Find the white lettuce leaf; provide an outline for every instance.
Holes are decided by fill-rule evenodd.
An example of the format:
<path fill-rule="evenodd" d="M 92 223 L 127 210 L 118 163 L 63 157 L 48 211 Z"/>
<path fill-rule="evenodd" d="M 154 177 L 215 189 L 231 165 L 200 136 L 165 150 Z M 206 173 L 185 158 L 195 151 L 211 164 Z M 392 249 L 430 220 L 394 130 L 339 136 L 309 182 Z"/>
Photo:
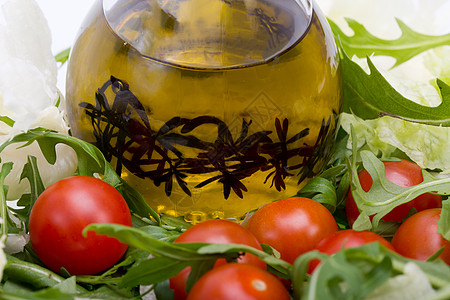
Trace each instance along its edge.
<path fill-rule="evenodd" d="M 24 251 L 24 248 L 26 245 L 30 240 L 29 235 L 24 232 L 20 233 L 22 234 L 8 234 L 7 239 L 5 245 L 5 253 L 12 254 L 20 253 Z"/>
<path fill-rule="evenodd" d="M 64 112 L 56 107 L 60 96 L 56 85 L 57 81 L 57 65 L 51 50 L 51 35 L 47 22 L 37 3 L 33 0 L 0 0 L 0 116 L 9 118 L 15 122 L 12 127 L 0 121 L 0 143 L 5 142 L 16 134 L 32 128 L 43 127 L 67 134 L 69 128 L 64 118 Z M 1 163 L 12 161 L 14 165 L 12 172 L 6 177 L 5 184 L 9 186 L 7 199 L 16 199 L 28 191 L 28 182 L 19 182 L 23 166 L 26 162 L 29 154 L 37 157 L 41 175 L 46 186 L 62 178 L 73 174 L 77 166 L 76 156 L 71 148 L 64 146 L 57 149 L 58 158 L 55 165 L 51 165 L 46 162 L 38 146 L 34 144 L 17 150 L 17 145 L 9 146 L 0 154 Z"/>
<path fill-rule="evenodd" d="M 425 273 L 413 262 L 408 262 L 404 268 L 404 274 L 398 275 L 391 278 L 385 283 L 378 288 L 369 295 L 365 300 L 389 300 L 393 299 L 398 300 L 419 300 L 428 299 L 435 294 L 435 292 L 430 283 Z"/>

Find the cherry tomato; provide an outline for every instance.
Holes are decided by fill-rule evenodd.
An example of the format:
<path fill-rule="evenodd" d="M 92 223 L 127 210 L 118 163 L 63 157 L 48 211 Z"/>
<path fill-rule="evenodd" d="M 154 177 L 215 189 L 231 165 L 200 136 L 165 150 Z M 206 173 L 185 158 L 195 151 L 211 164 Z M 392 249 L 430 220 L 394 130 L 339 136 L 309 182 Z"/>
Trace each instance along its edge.
<path fill-rule="evenodd" d="M 424 261 L 426 260 L 444 246 L 445 247 L 444 251 L 440 254 L 439 258 L 443 260 L 446 264 L 450 265 L 450 242 L 443 239 L 442 235 L 437 232 L 438 228 L 438 223 L 436 222 L 440 219 L 441 209 L 437 208 L 422 211 L 415 214 L 408 218 L 397 230 L 391 242 L 398 253 L 406 257 Z"/>
<path fill-rule="evenodd" d="M 30 213 L 29 226 L 30 239 L 33 249 L 44 264 L 52 270 L 59 273 L 62 266 L 72 275 L 90 275 L 103 271 L 112 266 L 123 256 L 127 249 L 127 245 L 119 242 L 116 238 L 108 237 L 104 235 L 98 235 L 93 231 L 89 231 L 86 238 L 82 234 L 83 229 L 88 225 L 94 223 L 113 223 L 131 226 L 131 216 L 128 206 L 119 192 L 110 185 L 97 178 L 85 176 L 75 176 L 60 180 L 47 188 L 37 199 Z"/>
<path fill-rule="evenodd" d="M 259 250 L 262 250 L 261 245 L 252 233 L 238 223 L 226 220 L 215 219 L 213 220 L 208 220 L 197 224 L 189 228 L 178 237 L 174 242 L 177 243 L 182 243 L 201 242 L 223 244 L 232 243 L 241 244 L 253 247 Z M 174 296 L 175 300 L 186 299 L 187 295 L 186 288 L 186 282 L 190 272 L 190 267 L 183 269 L 178 275 L 171 278 L 169 282 L 171 290 L 174 290 Z M 266 264 L 256 256 L 248 254 L 245 254 L 238 259 L 238 263 L 245 263 L 250 264 L 261 269 L 266 269 Z M 226 264 L 226 259 L 221 259 L 216 262 L 215 267 Z"/>
<path fill-rule="evenodd" d="M 400 186 L 407 187 L 419 184 L 423 181 L 422 169 L 415 163 L 405 160 L 401 160 L 399 161 L 387 161 L 383 162 L 385 169 L 385 175 L 387 180 Z M 418 212 L 430 208 L 438 208 L 442 206 L 442 196 L 426 193 L 419 196 L 407 203 L 401 205 L 395 208 L 381 219 L 385 221 L 395 221 L 400 222 L 407 217 L 410 210 L 414 207 Z M 346 202 L 346 212 L 349 225 L 352 226 L 360 213 L 352 195 L 351 190 L 349 190 Z M 365 169 L 358 174 L 361 186 L 365 192 L 369 191 L 373 182 L 369 173 Z"/>
<path fill-rule="evenodd" d="M 263 206 L 252 215 L 245 226 L 255 235 L 259 242 L 267 244 L 279 251 L 282 259 L 292 264 L 298 256 L 313 249 L 323 238 L 338 230 L 337 224 L 331 213 L 321 204 L 311 199 L 300 197 L 295 197 L 273 202 Z"/>
<path fill-rule="evenodd" d="M 203 300 L 207 299 L 222 300 L 233 300 L 237 299 L 242 300 L 267 300 L 287 300 L 291 299 L 289 294 L 282 283 L 278 279 L 267 272 L 251 265 L 247 264 L 230 263 L 213 269 L 205 274 L 195 283 L 188 296 L 188 300 Z"/>
<path fill-rule="evenodd" d="M 385 247 L 393 251 L 395 251 L 393 246 L 385 239 L 381 236 L 373 232 L 369 231 L 356 231 L 352 229 L 348 229 L 332 233 L 319 242 L 315 249 L 321 252 L 326 254 L 331 255 L 336 253 L 342 249 L 353 248 L 357 247 L 374 242 L 378 242 Z M 312 260 L 309 267 L 309 272 L 312 273 L 319 263 L 319 260 Z"/>

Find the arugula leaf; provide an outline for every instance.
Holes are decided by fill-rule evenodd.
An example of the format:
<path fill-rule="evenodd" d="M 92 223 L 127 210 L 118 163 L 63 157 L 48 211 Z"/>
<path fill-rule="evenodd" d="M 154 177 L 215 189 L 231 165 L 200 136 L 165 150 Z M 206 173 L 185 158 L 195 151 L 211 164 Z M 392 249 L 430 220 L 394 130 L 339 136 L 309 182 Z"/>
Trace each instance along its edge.
<path fill-rule="evenodd" d="M 363 250 L 356 250 L 357 248 L 340 251 L 324 260 L 316 271 L 312 275 L 308 288 L 305 291 L 305 295 L 300 299 L 363 299 L 375 289 L 388 280 L 392 273 L 392 261 L 388 256 L 380 257 L 381 245 L 374 243 L 371 248 L 367 248 Z M 366 264 L 367 268 L 362 268 L 350 260 L 358 257 L 352 254 L 361 255 L 362 258 L 377 257 L 370 264 Z"/>
<path fill-rule="evenodd" d="M 69 58 L 71 48 L 67 48 L 63 50 L 55 55 L 55 60 L 60 63 L 61 63 L 61 66 L 67 62 Z"/>
<path fill-rule="evenodd" d="M 207 271 L 212 268 L 216 260 L 220 258 L 224 258 L 228 260 L 235 260 L 244 252 L 252 254 L 257 256 L 282 275 L 287 276 L 291 267 L 290 264 L 270 254 L 248 246 L 236 244 L 181 243 L 175 244 L 159 240 L 147 233 L 139 229 L 116 224 L 91 224 L 84 229 L 83 234 L 90 230 L 94 230 L 99 234 L 105 234 L 116 238 L 124 243 L 152 254 L 154 257 L 140 263 L 134 266 L 123 276 L 119 287 L 154 284 L 162 282 L 170 278 L 189 265 L 191 269 L 187 284 L 187 290 L 203 274 Z"/>
<path fill-rule="evenodd" d="M 167 225 L 168 226 L 170 226 L 175 230 L 183 231 L 192 226 L 193 225 L 189 223 L 184 220 L 184 217 L 180 216 L 181 217 L 175 217 L 165 214 L 161 217 L 161 222 Z"/>
<path fill-rule="evenodd" d="M 57 274 L 45 268 L 38 265 L 21 260 L 11 255 L 7 255 L 7 259 L 8 263 L 4 271 L 4 275 L 8 276 L 9 280 L 26 283 L 37 289 L 42 288 L 51 287 L 61 283 L 64 281 L 64 278 Z M 87 291 L 80 286 L 76 286 L 76 290 L 79 292 Z"/>
<path fill-rule="evenodd" d="M 218 254 L 234 254 L 244 252 L 257 256 L 266 263 L 276 270 L 282 274 L 285 274 L 287 270 L 291 268 L 291 265 L 285 261 L 278 258 L 271 254 L 261 251 L 249 246 L 238 244 L 228 243 L 230 244 L 207 244 L 199 248 L 197 252 L 200 254 L 211 254 L 209 255 Z"/>
<path fill-rule="evenodd" d="M 207 272 L 212 269 L 216 261 L 212 260 L 207 260 L 205 261 L 200 261 L 195 263 L 191 265 L 191 269 L 188 277 L 186 283 L 186 290 L 188 293 L 197 280 Z"/>
<path fill-rule="evenodd" d="M 156 298 L 156 299 L 173 300 L 174 300 L 174 292 L 171 288 L 170 290 L 170 285 L 169 280 L 167 280 L 165 281 L 160 283 L 155 286 L 154 291 Z"/>
<path fill-rule="evenodd" d="M 173 227 L 168 230 L 162 226 L 146 225 L 138 228 L 138 229 L 147 233 L 153 237 L 163 241 L 171 242 L 175 239 L 181 234 L 177 230 L 177 228 L 173 229 L 172 230 Z"/>
<path fill-rule="evenodd" d="M 304 293 L 304 289 L 308 287 L 303 284 L 304 281 L 308 279 L 308 272 L 310 261 L 314 259 L 318 259 L 323 261 L 330 257 L 326 254 L 322 253 L 317 250 L 312 250 L 301 255 L 294 261 L 293 268 L 291 274 L 291 278 L 293 293 L 293 299 L 302 299 L 302 294 Z"/>
<path fill-rule="evenodd" d="M 424 179 L 422 183 L 409 187 L 401 187 L 387 180 L 385 176 L 385 169 L 384 165 L 374 154 L 365 150 L 360 152 L 364 167 L 368 172 L 373 180 L 373 184 L 368 192 L 365 192 L 360 185 L 356 164 L 353 162 L 351 166 L 352 174 L 351 178 L 352 194 L 361 213 L 353 225 L 353 228 L 357 230 L 364 230 L 377 229 L 379 220 L 397 206 L 410 201 L 423 193 L 434 192 L 444 195 L 450 190 L 450 178 L 434 178 L 427 172 L 423 170 Z M 369 219 L 370 215 L 375 215 L 371 223 Z"/>
<path fill-rule="evenodd" d="M 2 165 L 0 172 L 0 228 L 1 226 L 0 238 L 4 236 L 5 240 L 8 233 L 8 226 L 7 222 L 8 216 L 6 198 L 7 192 L 7 188 L 4 184 L 4 181 L 7 175 L 11 172 L 13 164 L 14 163 L 6 163 Z M 3 250 L 1 249 L 0 249 L 1 252 Z"/>
<path fill-rule="evenodd" d="M 120 241 L 129 245 L 147 252 L 155 256 L 161 256 L 184 261 L 203 260 L 208 259 L 196 253 L 197 251 L 204 243 L 180 244 L 175 244 L 162 241 L 139 229 L 117 224 L 90 224 L 83 230 L 83 234 L 87 234 L 87 231 L 93 230 L 100 234 L 105 234 L 119 239 Z"/>
<path fill-rule="evenodd" d="M 5 283 L 0 291 L 0 298 L 3 300 L 44 300 L 48 299 L 69 300 L 75 300 L 75 295 L 62 292 L 56 286 L 42 289 L 35 291 L 30 288 L 25 284 L 20 284 L 10 280 L 5 282 Z"/>
<path fill-rule="evenodd" d="M 45 190 L 45 187 L 40 176 L 37 164 L 37 159 L 33 156 L 27 156 L 27 162 L 24 167 L 21 175 L 20 180 L 26 179 L 29 181 L 31 193 L 26 195 L 28 196 L 21 199 L 21 204 L 25 207 L 19 211 L 24 218 L 26 228 L 28 229 L 29 217 L 32 208 L 39 195 Z"/>
<path fill-rule="evenodd" d="M 0 288 L 0 298 L 3 300 L 43 300 L 52 299 L 65 300 L 88 299 L 112 299 L 117 300 L 124 299 L 132 299 L 134 295 L 131 291 L 118 290 L 109 286 L 101 286 L 93 290 L 80 290 L 80 286 L 76 284 L 77 277 L 71 276 L 52 286 L 36 290 L 32 289 L 27 283 L 21 283 L 10 280 L 6 281 L 1 290 Z"/>
<path fill-rule="evenodd" d="M 348 172 L 346 164 L 341 163 L 334 166 L 327 166 L 320 175 L 312 179 L 302 188 L 297 192 L 296 196 L 310 198 L 322 204 L 333 214 L 335 213 L 337 208 L 343 201 L 350 185 Z"/>
<path fill-rule="evenodd" d="M 107 161 L 99 149 L 93 145 L 89 143 L 74 137 L 68 136 L 43 128 L 35 128 L 23 133 L 18 134 L 11 139 L 0 145 L 0 152 L 9 145 L 19 143 L 24 147 L 34 142 L 37 142 L 44 156 L 48 163 L 53 164 L 56 162 L 56 144 L 64 144 L 70 147 L 75 151 L 78 161 L 78 175 L 93 176 L 95 174 L 103 174 L 103 180 L 116 188 L 124 197 L 131 211 L 142 216 L 150 216 L 154 218 L 158 224 L 162 224 L 159 216 L 146 202 L 142 195 L 123 180 L 119 176 L 111 165 Z"/>
<path fill-rule="evenodd" d="M 401 30 L 401 36 L 394 40 L 387 40 L 379 38 L 371 34 L 363 25 L 352 19 L 346 18 L 345 20 L 353 31 L 355 35 L 351 36 L 346 35 L 332 20 L 328 20 L 336 38 L 341 42 L 343 47 L 350 57 L 354 55 L 360 58 L 362 58 L 372 54 L 377 55 L 390 56 L 396 59 L 395 67 L 407 61 L 417 55 L 425 51 L 439 46 L 450 45 L 450 33 L 445 35 L 437 36 L 427 35 L 415 32 L 399 19 L 396 19 L 398 25 Z"/>
<path fill-rule="evenodd" d="M 337 198 L 336 194 L 335 187 L 331 181 L 320 176 L 312 179 L 297 193 L 297 196 L 309 198 L 314 200 L 320 203 L 326 207 L 331 213 L 335 212 L 337 205 Z"/>
<path fill-rule="evenodd" d="M 440 219 L 438 222 L 438 233 L 440 233 L 443 237 L 445 239 L 449 241 L 450 241 L 450 199 L 446 200 L 442 202 L 442 207 Z"/>
<path fill-rule="evenodd" d="M 135 265 L 122 277 L 118 287 L 133 287 L 137 285 L 146 285 L 159 283 L 169 279 L 187 266 L 191 266 L 193 273 L 198 277 L 190 279 L 191 282 L 196 281 L 202 273 L 197 269 L 204 266 L 203 264 L 209 261 L 210 268 L 218 258 L 223 258 L 223 255 L 215 254 L 201 254 L 197 253 L 198 249 L 206 244 L 204 243 L 182 243 L 176 244 L 162 241 L 143 231 L 135 228 L 116 224 L 91 224 L 84 229 L 83 234 L 90 230 L 94 230 L 99 234 L 105 234 L 117 238 L 122 242 L 141 250 L 148 252 L 154 256 L 147 262 L 143 262 Z M 239 255 L 239 253 L 234 253 L 227 256 L 236 259 Z M 147 268 L 155 268 L 159 271 L 155 273 Z M 203 272 L 207 271 L 203 267 Z"/>
<path fill-rule="evenodd" d="M 294 292 L 294 299 L 364 299 L 371 296 L 373 291 L 377 289 L 379 294 L 385 283 L 396 275 L 406 273 L 409 265 L 414 263 L 424 274 L 432 286 L 438 289 L 438 293 L 447 293 L 450 280 L 450 267 L 441 261 L 433 262 L 416 261 L 404 257 L 383 247 L 378 243 L 370 243 L 360 247 L 344 249 L 332 256 L 320 255 L 321 265 L 314 271 L 305 289 L 300 286 L 306 281 L 305 266 L 311 259 L 317 258 L 320 253 L 309 252 L 299 257 L 294 263 L 292 282 L 294 287 L 301 287 Z M 408 289 L 408 286 L 397 286 L 397 288 Z"/>
<path fill-rule="evenodd" d="M 188 265 L 192 267 L 193 276 L 188 279 L 191 285 L 205 272 L 211 268 L 216 258 L 236 258 L 241 251 L 256 255 L 265 261 L 271 267 L 281 271 L 292 281 L 294 288 L 294 299 L 363 299 L 385 283 L 394 275 L 405 273 L 407 264 L 413 262 L 422 270 L 428 280 L 434 287 L 444 291 L 449 284 L 450 278 L 450 267 L 441 261 L 433 262 L 414 261 L 403 257 L 383 247 L 378 243 L 372 243 L 356 248 L 344 249 L 332 256 L 313 251 L 304 254 L 295 261 L 293 266 L 286 262 L 269 254 L 250 247 L 236 244 L 217 244 L 197 243 L 175 244 L 160 241 L 137 229 L 115 224 L 91 224 L 83 231 L 94 230 L 98 233 L 113 236 L 128 244 L 157 255 L 141 262 L 130 269 L 121 279 L 119 286 L 135 286 L 141 284 L 154 284 L 165 281 Z M 310 259 L 319 258 L 322 262 L 310 279 L 307 270 Z"/>
<path fill-rule="evenodd" d="M 116 286 L 121 281 L 120 276 L 123 275 L 124 271 L 130 269 L 133 265 L 145 260 L 149 257 L 148 253 L 135 248 L 129 248 L 126 253 L 124 258 L 116 264 L 102 273 L 95 275 L 77 275 L 76 278 L 77 282 L 90 285 L 99 285 L 104 284 L 112 286 Z"/>
<path fill-rule="evenodd" d="M 185 261 L 180 261 L 165 257 L 153 257 L 155 258 L 148 259 L 141 262 L 132 267 L 122 279 L 121 284 L 123 286 L 133 286 L 137 283 L 140 285 L 149 285 L 160 282 L 164 281 L 178 274 L 182 270 L 188 266 L 189 266 L 189 263 Z"/>
<path fill-rule="evenodd" d="M 9 117 L 7 116 L 0 116 L 0 122 L 2 122 L 9 126 L 9 127 L 13 127 L 13 126 L 15 123 L 15 121 Z"/>
<path fill-rule="evenodd" d="M 30 184 L 32 200 L 36 200 L 40 194 L 44 191 L 45 188 L 39 173 L 36 157 L 32 156 L 28 156 L 27 158 L 27 162 L 24 167 L 21 175 L 20 180 L 27 178 Z"/>
<path fill-rule="evenodd" d="M 393 88 L 377 69 L 369 58 L 367 58 L 370 74 L 367 74 L 356 62 L 352 61 L 343 50 L 343 56 L 341 61 L 343 70 L 344 82 L 344 112 L 353 113 L 363 119 L 374 119 L 384 115 L 387 115 L 413 122 L 439 126 L 450 126 L 450 86 L 437 78 L 437 84 L 440 89 L 442 99 L 442 103 L 436 107 L 429 107 L 418 104 L 404 97 Z"/>

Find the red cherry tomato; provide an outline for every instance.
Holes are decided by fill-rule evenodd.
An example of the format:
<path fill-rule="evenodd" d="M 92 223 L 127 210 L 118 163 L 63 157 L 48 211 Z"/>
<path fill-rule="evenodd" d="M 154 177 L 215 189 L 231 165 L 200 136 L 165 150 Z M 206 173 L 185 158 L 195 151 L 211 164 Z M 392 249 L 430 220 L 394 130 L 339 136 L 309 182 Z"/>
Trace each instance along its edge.
<path fill-rule="evenodd" d="M 203 300 L 207 299 L 222 300 L 248 300 L 252 299 L 265 300 L 287 300 L 291 299 L 289 294 L 282 283 L 278 279 L 267 272 L 251 265 L 246 264 L 230 263 L 213 269 L 205 274 L 195 283 L 188 296 L 188 300 Z"/>
<path fill-rule="evenodd" d="M 33 249 L 44 264 L 52 270 L 59 273 L 62 266 L 72 275 L 90 275 L 103 271 L 112 266 L 123 256 L 127 249 L 127 245 L 119 242 L 116 238 L 108 237 L 104 235 L 98 235 L 90 230 L 85 238 L 82 234 L 83 229 L 88 225 L 94 223 L 113 223 L 132 226 L 131 216 L 128 206 L 119 192 L 110 185 L 97 178 L 85 176 L 75 176 L 60 180 L 47 188 L 37 199 L 30 214 L 29 227 L 30 238 Z"/>
<path fill-rule="evenodd" d="M 254 234 L 260 243 L 268 244 L 280 252 L 281 258 L 292 264 L 298 256 L 313 249 L 323 238 L 338 230 L 337 224 L 331 213 L 321 204 L 311 199 L 300 197 L 295 197 L 273 202 L 263 206 L 254 213 L 245 226 Z"/>
<path fill-rule="evenodd" d="M 422 169 L 415 163 L 405 160 L 401 160 L 399 161 L 387 161 L 383 162 L 385 169 L 385 175 L 387 180 L 400 186 L 407 187 L 419 184 L 423 181 Z M 431 208 L 438 208 L 442 206 L 442 196 L 426 193 L 419 196 L 407 203 L 401 205 L 395 208 L 381 219 L 385 221 L 395 221 L 400 222 L 407 217 L 410 210 L 414 208 L 418 211 L 420 211 Z M 350 226 L 352 226 L 360 213 L 350 190 L 347 195 L 346 210 L 347 219 Z M 373 182 L 369 173 L 365 169 L 358 174 L 361 186 L 365 192 L 369 191 Z"/>
<path fill-rule="evenodd" d="M 223 244 L 232 243 L 241 244 L 253 247 L 259 250 L 262 250 L 261 245 L 252 233 L 239 224 L 231 221 L 215 219 L 216 220 L 208 220 L 197 224 L 189 228 L 178 237 L 174 242 L 177 243 L 182 243 L 201 242 Z M 175 300 L 186 299 L 187 295 L 186 288 L 186 282 L 190 272 L 190 268 L 188 267 L 183 270 L 177 275 L 171 278 L 169 282 L 171 290 L 174 290 L 174 296 Z M 247 263 L 264 270 L 266 269 L 266 264 L 256 256 L 248 254 L 246 254 L 238 259 L 238 263 Z M 215 267 L 226 264 L 226 260 L 221 259 L 216 262 Z"/>
<path fill-rule="evenodd" d="M 316 248 L 319 252 L 331 255 L 336 253 L 342 249 L 353 248 L 357 247 L 374 242 L 378 242 L 390 250 L 395 251 L 393 246 L 385 239 L 381 236 L 373 232 L 367 231 L 356 231 L 352 229 L 348 229 L 335 232 L 326 237 L 321 241 L 319 243 Z M 309 267 L 309 272 L 312 273 L 320 262 L 319 260 L 312 260 Z"/>
<path fill-rule="evenodd" d="M 440 219 L 441 209 L 437 208 L 422 211 L 415 214 L 408 218 L 397 230 L 391 242 L 398 253 L 406 257 L 424 261 L 426 260 L 444 246 L 445 247 L 444 251 L 440 254 L 439 258 L 443 260 L 446 264 L 450 265 L 450 242 L 443 239 L 442 235 L 437 232 L 438 228 L 438 223 L 436 222 Z"/>

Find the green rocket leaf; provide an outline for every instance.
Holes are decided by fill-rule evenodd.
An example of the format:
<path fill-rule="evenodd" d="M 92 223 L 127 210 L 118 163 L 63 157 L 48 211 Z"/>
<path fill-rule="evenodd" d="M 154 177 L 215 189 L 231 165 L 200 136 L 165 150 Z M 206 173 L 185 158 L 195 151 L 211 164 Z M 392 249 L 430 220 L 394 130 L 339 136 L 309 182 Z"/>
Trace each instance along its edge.
<path fill-rule="evenodd" d="M 445 35 L 437 36 L 427 35 L 415 32 L 399 19 L 396 19 L 398 25 L 401 30 L 401 36 L 394 40 L 387 40 L 379 38 L 371 34 L 363 25 L 352 19 L 346 18 L 347 23 L 354 33 L 354 36 L 348 36 L 332 21 L 328 20 L 336 37 L 339 39 L 348 55 L 351 57 L 355 55 L 360 58 L 366 57 L 368 55 L 390 56 L 396 59 L 396 63 L 393 67 L 397 66 L 407 61 L 417 55 L 427 50 L 444 45 L 450 45 L 450 33 Z"/>
<path fill-rule="evenodd" d="M 439 86 L 442 99 L 442 103 L 436 107 L 429 107 L 418 104 L 404 97 L 392 87 L 377 69 L 369 58 L 367 58 L 370 74 L 367 73 L 343 51 L 342 64 L 344 79 L 344 111 L 353 113 L 363 119 L 374 119 L 383 115 L 387 115 L 418 123 L 439 126 L 450 126 L 450 86 L 437 78 L 437 85 Z"/>
<path fill-rule="evenodd" d="M 368 172 L 373 180 L 372 186 L 368 192 L 363 191 L 358 178 L 358 172 L 354 163 L 351 165 L 352 173 L 352 194 L 361 213 L 353 225 L 353 229 L 358 230 L 368 230 L 377 228 L 380 220 L 397 206 L 408 202 L 420 195 L 429 192 L 435 192 L 443 195 L 447 194 L 450 189 L 450 178 L 434 178 L 429 173 L 424 170 L 422 171 L 424 178 L 423 183 L 409 187 L 403 187 L 395 184 L 386 179 L 384 165 L 374 154 L 365 150 L 360 152 L 361 157 L 364 167 Z M 371 223 L 369 219 L 370 215 L 375 215 Z"/>
<path fill-rule="evenodd" d="M 442 210 L 440 219 L 438 222 L 438 231 L 446 240 L 450 241 L 450 200 L 444 200 L 442 204 Z"/>

